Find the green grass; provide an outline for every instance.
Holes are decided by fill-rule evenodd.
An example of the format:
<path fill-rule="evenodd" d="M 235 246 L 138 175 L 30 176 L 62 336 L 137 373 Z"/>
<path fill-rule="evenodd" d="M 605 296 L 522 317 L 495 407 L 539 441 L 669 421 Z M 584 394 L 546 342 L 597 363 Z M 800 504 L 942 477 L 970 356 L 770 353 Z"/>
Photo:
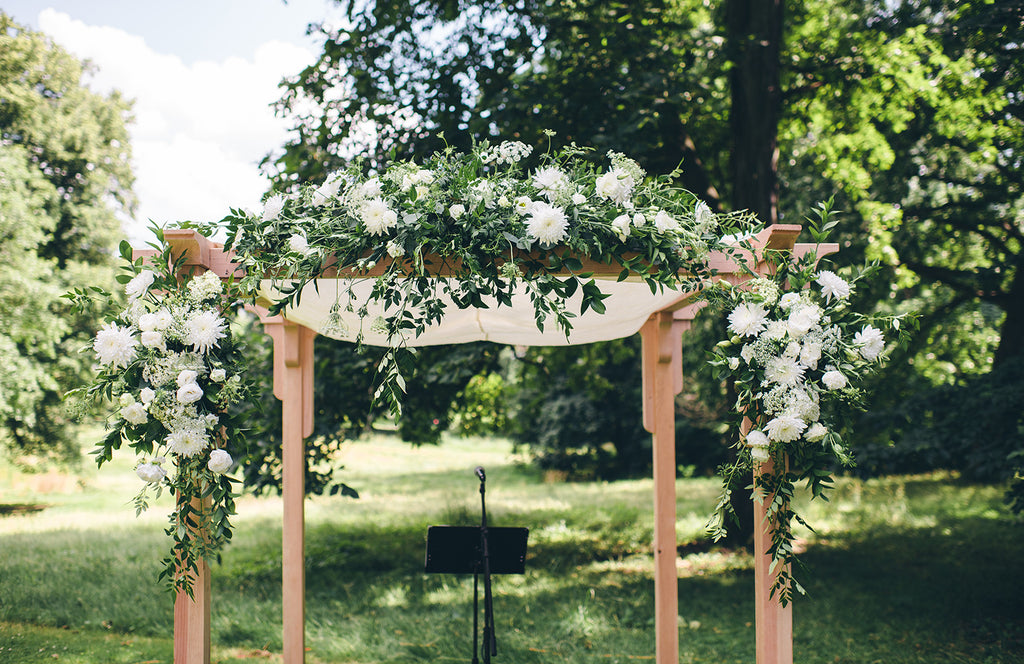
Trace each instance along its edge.
<path fill-rule="evenodd" d="M 472 467 L 486 466 L 490 523 L 531 528 L 527 575 L 495 579 L 499 662 L 635 662 L 653 659 L 653 616 L 651 480 L 590 484 L 552 484 L 516 461 L 503 441 L 453 440 L 440 447 L 412 448 L 382 436 L 347 447 L 341 460 L 345 481 L 361 490 L 362 499 L 314 498 L 307 501 L 307 661 L 313 664 L 468 661 L 471 632 L 472 578 L 422 574 L 426 526 L 477 522 L 480 496 Z M 841 480 L 831 502 L 806 507 L 817 533 L 803 532 L 808 569 L 799 573 L 811 595 L 795 602 L 795 661 L 858 664 L 962 663 L 1007 664 L 1024 661 L 1024 577 L 1020 570 L 1024 531 L 1001 505 L 1002 487 L 970 485 L 938 475 L 867 481 Z M 171 662 L 172 599 L 154 583 L 166 544 L 162 533 L 167 496 L 137 520 L 129 503 L 138 486 L 129 458 L 119 457 L 111 468 L 84 470 L 79 476 L 25 475 L 0 465 L 0 504 L 47 505 L 42 511 L 14 511 L 0 518 L 0 663 L 70 662 L 86 664 Z M 752 563 L 746 554 L 709 547 L 702 540 L 703 526 L 718 489 L 716 480 L 696 478 L 678 482 L 678 531 L 684 554 L 679 563 L 681 662 L 717 664 L 754 661 Z M 213 661 L 224 662 L 280 661 L 280 499 L 241 498 L 235 540 L 213 572 Z"/>

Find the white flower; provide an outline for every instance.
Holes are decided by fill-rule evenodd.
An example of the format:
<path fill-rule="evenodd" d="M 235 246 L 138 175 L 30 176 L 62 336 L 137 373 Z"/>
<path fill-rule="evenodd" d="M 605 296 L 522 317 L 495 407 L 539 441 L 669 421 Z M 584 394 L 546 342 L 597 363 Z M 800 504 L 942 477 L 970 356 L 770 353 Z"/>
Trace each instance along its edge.
<path fill-rule="evenodd" d="M 380 196 L 382 191 L 380 181 L 377 177 L 368 180 L 359 186 L 356 191 L 357 197 L 361 199 L 372 198 Z"/>
<path fill-rule="evenodd" d="M 820 272 L 817 277 L 816 281 L 821 287 L 822 294 L 826 296 L 826 302 L 830 302 L 832 298 L 841 299 L 845 299 L 849 297 L 851 290 L 849 283 L 831 271 L 826 270 Z"/>
<path fill-rule="evenodd" d="M 750 430 L 746 436 L 746 444 L 750 447 L 767 447 L 769 444 L 769 440 L 766 434 L 759 430 Z"/>
<path fill-rule="evenodd" d="M 631 192 L 635 184 L 635 180 L 632 175 L 622 170 L 613 168 L 612 170 L 598 177 L 595 183 L 595 190 L 598 196 L 609 199 L 619 204 L 625 203 L 629 198 Z"/>
<path fill-rule="evenodd" d="M 820 408 L 818 401 L 817 392 L 809 392 L 798 389 L 790 391 L 787 395 L 789 399 L 788 405 L 784 408 L 783 413 L 797 417 L 805 422 L 816 420 L 820 417 Z"/>
<path fill-rule="evenodd" d="M 741 349 L 740 356 L 746 364 L 750 364 L 754 356 L 754 347 L 750 344 L 745 344 Z"/>
<path fill-rule="evenodd" d="M 220 383 L 226 381 L 226 370 L 222 368 L 218 368 L 212 370 L 209 377 L 212 382 Z"/>
<path fill-rule="evenodd" d="M 196 382 L 198 378 L 198 372 L 193 370 L 181 370 L 176 379 L 176 383 L 178 387 L 182 387 L 187 384 Z"/>
<path fill-rule="evenodd" d="M 449 207 L 448 211 L 450 215 L 453 219 L 458 219 L 467 211 L 464 205 L 456 203 Z"/>
<path fill-rule="evenodd" d="M 781 340 L 785 338 L 790 331 L 787 321 L 781 320 L 770 320 L 765 328 L 764 335 L 767 339 L 777 340 Z"/>
<path fill-rule="evenodd" d="M 398 218 L 397 213 L 389 208 L 384 200 L 380 198 L 375 198 L 366 202 L 363 206 L 361 211 L 362 219 L 369 233 L 373 235 L 380 235 L 385 233 L 396 226 Z"/>
<path fill-rule="evenodd" d="M 183 456 L 190 457 L 194 456 L 207 448 L 209 444 L 209 440 L 204 431 L 190 428 L 186 428 L 171 432 L 165 439 L 168 449 L 172 452 Z"/>
<path fill-rule="evenodd" d="M 645 216 L 641 213 L 636 213 L 633 218 L 632 222 L 634 226 L 639 227 L 646 225 L 647 221 Z"/>
<path fill-rule="evenodd" d="M 547 197 L 549 201 L 554 201 L 568 184 L 565 174 L 561 170 L 556 167 L 549 166 L 541 169 L 533 176 L 533 183 L 536 188 Z"/>
<path fill-rule="evenodd" d="M 269 197 L 265 202 L 262 217 L 262 222 L 269 222 L 277 220 L 284 208 L 286 200 L 283 195 L 277 194 Z"/>
<path fill-rule="evenodd" d="M 729 324 L 728 328 L 732 333 L 744 336 L 756 336 L 764 327 L 764 322 L 767 315 L 767 311 L 759 305 L 751 303 L 741 303 L 728 316 Z"/>
<path fill-rule="evenodd" d="M 307 238 L 303 234 L 297 233 L 290 236 L 288 240 L 289 250 L 295 253 L 306 255 L 310 254 L 311 250 L 308 244 Z"/>
<path fill-rule="evenodd" d="M 654 221 L 655 227 L 662 232 L 679 229 L 679 222 L 666 212 L 663 210 L 659 210 Z"/>
<path fill-rule="evenodd" d="M 811 304 L 806 304 L 797 308 L 791 310 L 787 323 L 788 330 L 791 335 L 798 338 L 810 331 L 821 320 L 821 309 L 817 305 Z"/>
<path fill-rule="evenodd" d="M 530 212 L 530 218 L 527 224 L 527 234 L 544 244 L 555 244 L 567 237 L 568 220 L 563 210 L 544 202 L 535 202 Z"/>
<path fill-rule="evenodd" d="M 163 334 L 158 331 L 143 331 L 140 336 L 140 341 L 143 347 L 165 350 Z"/>
<path fill-rule="evenodd" d="M 728 365 L 730 370 L 735 371 L 739 368 L 740 362 L 740 358 L 734 357 L 730 357 L 728 360 Z"/>
<path fill-rule="evenodd" d="M 157 329 L 158 319 L 155 313 L 145 313 L 139 317 L 137 325 L 142 332 L 156 331 Z"/>
<path fill-rule="evenodd" d="M 139 393 L 139 397 L 140 401 L 144 404 L 148 404 L 152 402 L 156 396 L 156 392 L 152 389 L 147 387 L 141 389 Z"/>
<path fill-rule="evenodd" d="M 404 249 L 401 244 L 394 240 L 390 240 L 386 246 L 386 250 L 389 256 L 393 258 L 401 257 L 404 253 Z"/>
<path fill-rule="evenodd" d="M 783 414 L 769 421 L 765 428 L 768 436 L 770 440 L 778 442 L 790 442 L 799 439 L 801 435 L 806 428 L 806 423 L 794 416 L 787 414 Z"/>
<path fill-rule="evenodd" d="M 164 331 L 173 324 L 174 320 L 173 316 L 167 308 L 161 308 L 155 312 L 156 321 L 155 330 Z"/>
<path fill-rule="evenodd" d="M 156 274 L 149 270 L 142 270 L 139 274 L 132 278 L 125 286 L 125 292 L 131 302 L 145 295 L 148 290 L 155 280 Z"/>
<path fill-rule="evenodd" d="M 694 221 L 699 230 L 703 232 L 711 228 L 715 221 L 715 215 L 707 204 L 703 201 L 698 200 L 695 205 L 694 212 Z"/>
<path fill-rule="evenodd" d="M 178 402 L 185 404 L 193 403 L 199 400 L 203 397 L 203 391 L 197 383 L 191 382 L 192 383 L 187 383 L 178 388 L 176 394 L 176 398 Z"/>
<path fill-rule="evenodd" d="M 101 365 L 109 365 L 114 368 L 127 367 L 135 358 L 137 341 L 128 327 L 121 327 L 112 322 L 106 325 L 98 331 L 93 346 L 96 356 Z"/>
<path fill-rule="evenodd" d="M 229 453 L 222 449 L 216 449 L 211 451 L 209 460 L 207 466 L 210 471 L 219 474 L 226 472 L 231 468 L 233 461 Z"/>
<path fill-rule="evenodd" d="M 763 463 L 769 460 L 769 451 L 767 447 L 759 446 L 749 448 L 752 460 L 759 463 Z"/>
<path fill-rule="evenodd" d="M 792 340 L 786 347 L 782 355 L 789 358 L 797 358 L 801 352 L 801 348 L 800 344 Z"/>
<path fill-rule="evenodd" d="M 826 371 L 822 376 L 821 379 L 826 388 L 830 390 L 842 389 L 847 386 L 847 380 L 844 374 L 834 369 Z"/>
<path fill-rule="evenodd" d="M 185 326 L 185 342 L 193 347 L 196 352 L 206 353 L 214 346 L 218 346 L 219 340 L 226 336 L 226 323 L 215 311 L 207 310 L 194 315 L 188 320 Z"/>
<path fill-rule="evenodd" d="M 131 424 L 136 425 L 144 424 L 148 419 L 148 414 L 144 405 L 137 402 L 132 403 L 120 409 L 120 414 L 125 420 Z"/>
<path fill-rule="evenodd" d="M 780 307 L 787 310 L 801 301 L 800 294 L 791 292 L 783 294 L 779 302 Z"/>
<path fill-rule="evenodd" d="M 819 360 L 821 356 L 822 347 L 820 342 L 814 341 L 805 341 L 802 346 L 800 351 L 799 360 L 801 364 L 810 369 L 816 369 Z"/>
<path fill-rule="evenodd" d="M 571 199 L 573 204 L 577 206 L 583 205 L 587 200 L 586 196 L 578 192 L 573 194 Z"/>
<path fill-rule="evenodd" d="M 785 357 L 780 357 L 774 359 L 769 362 L 765 370 L 765 378 L 767 381 L 788 387 L 794 386 L 803 379 L 803 375 L 805 368 L 797 362 L 795 358 Z"/>
<path fill-rule="evenodd" d="M 854 346 L 859 348 L 860 353 L 867 361 L 872 361 L 878 358 L 884 349 L 885 344 L 884 337 L 881 331 L 870 325 L 866 325 L 863 329 L 855 334 L 853 342 Z"/>
<path fill-rule="evenodd" d="M 343 180 L 337 176 L 331 176 L 313 192 L 312 199 L 313 205 L 318 206 L 324 205 L 337 195 Z"/>
<path fill-rule="evenodd" d="M 139 478 L 148 483 L 160 483 L 166 476 L 168 472 L 156 463 L 141 463 L 136 468 L 136 473 Z"/>
<path fill-rule="evenodd" d="M 529 196 L 520 196 L 515 199 L 513 206 L 518 215 L 523 215 L 529 213 L 534 203 Z"/>
<path fill-rule="evenodd" d="M 222 292 L 222 285 L 219 277 L 213 271 L 208 271 L 190 281 L 187 286 L 190 298 L 197 302 L 201 302 L 208 299 L 218 297 Z"/>
<path fill-rule="evenodd" d="M 819 442 L 827 435 L 828 430 L 824 425 L 819 422 L 815 422 L 807 428 L 804 434 L 805 439 L 810 442 Z"/>
<path fill-rule="evenodd" d="M 611 224 L 621 240 L 625 240 L 630 235 L 631 227 L 631 221 L 629 216 L 625 214 L 621 214 L 614 219 Z"/>

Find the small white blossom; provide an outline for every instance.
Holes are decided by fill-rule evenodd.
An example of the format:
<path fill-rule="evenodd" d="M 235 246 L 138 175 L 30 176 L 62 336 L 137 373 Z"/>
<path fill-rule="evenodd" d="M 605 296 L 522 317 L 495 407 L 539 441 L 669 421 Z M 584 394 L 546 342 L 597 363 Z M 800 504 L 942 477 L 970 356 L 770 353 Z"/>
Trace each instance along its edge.
<path fill-rule="evenodd" d="M 146 313 L 139 317 L 137 325 L 142 332 L 156 331 L 157 329 L 158 319 L 155 313 Z"/>
<path fill-rule="evenodd" d="M 525 215 L 529 213 L 534 203 L 530 197 L 526 196 L 519 196 L 514 200 L 513 206 L 518 215 Z"/>
<path fill-rule="evenodd" d="M 456 203 L 449 207 L 448 211 L 450 215 L 453 219 L 458 219 L 467 211 L 464 205 Z"/>
<path fill-rule="evenodd" d="M 187 404 L 196 402 L 202 398 L 204 394 L 198 383 L 192 382 L 179 387 L 176 393 L 176 398 L 179 403 Z"/>
<path fill-rule="evenodd" d="M 263 222 L 271 222 L 278 219 L 285 206 L 286 199 L 283 195 L 277 194 L 268 198 L 265 202 L 261 218 Z"/>
<path fill-rule="evenodd" d="M 821 377 L 822 382 L 828 390 L 832 390 L 841 389 L 847 386 L 847 378 L 840 371 L 833 369 L 829 369 Z"/>
<path fill-rule="evenodd" d="M 767 447 L 769 444 L 768 436 L 763 432 L 759 430 L 751 430 L 746 435 L 746 444 L 751 447 Z"/>
<path fill-rule="evenodd" d="M 149 404 L 155 399 L 156 395 L 155 391 L 152 389 L 147 387 L 141 389 L 139 395 L 140 401 L 144 404 Z"/>
<path fill-rule="evenodd" d="M 630 235 L 631 227 L 631 221 L 629 216 L 625 214 L 621 214 L 612 221 L 612 226 L 621 240 L 625 240 Z"/>
<path fill-rule="evenodd" d="M 818 361 L 821 357 L 822 347 L 820 342 L 814 341 L 804 341 L 800 351 L 799 360 L 802 365 L 812 370 L 817 368 Z"/>
<path fill-rule="evenodd" d="M 212 382 L 221 383 L 226 380 L 226 370 L 222 368 L 213 369 L 210 373 L 210 379 Z"/>
<path fill-rule="evenodd" d="M 156 463 L 141 463 L 136 468 L 136 473 L 139 478 L 148 483 L 160 483 L 166 476 L 168 472 Z"/>
<path fill-rule="evenodd" d="M 322 206 L 337 196 L 343 180 L 337 176 L 330 176 L 325 182 L 315 189 L 312 195 L 312 204 L 316 206 Z"/>
<path fill-rule="evenodd" d="M 663 210 L 659 210 L 654 220 L 655 227 L 661 232 L 673 231 L 679 229 L 679 222 L 666 212 Z"/>
<path fill-rule="evenodd" d="M 695 205 L 694 212 L 694 222 L 697 227 L 698 232 L 705 232 L 711 229 L 715 223 L 715 215 L 707 204 L 703 201 L 698 200 Z"/>
<path fill-rule="evenodd" d="M 813 327 L 819 323 L 822 313 L 819 306 L 812 304 L 806 304 L 791 310 L 787 323 L 788 330 L 791 336 L 798 338 L 810 331 Z"/>
<path fill-rule="evenodd" d="M 179 388 L 190 383 L 195 383 L 198 378 L 198 372 L 194 370 L 181 370 L 176 379 L 176 383 Z"/>
<path fill-rule="evenodd" d="M 586 196 L 578 192 L 573 194 L 571 200 L 574 205 L 578 206 L 582 206 L 587 200 Z"/>
<path fill-rule="evenodd" d="M 149 270 L 143 270 L 130 280 L 125 286 L 125 292 L 131 302 L 145 295 L 155 280 L 156 274 Z"/>
<path fill-rule="evenodd" d="M 288 240 L 288 245 L 291 252 L 297 253 L 303 255 L 309 255 L 312 251 L 305 236 L 299 232 L 290 236 Z"/>
<path fill-rule="evenodd" d="M 400 243 L 394 240 L 390 240 L 386 246 L 386 250 L 388 254 L 391 258 L 398 258 L 404 255 L 404 249 Z"/>
<path fill-rule="evenodd" d="M 123 418 L 129 423 L 133 425 L 140 425 L 145 423 L 148 419 L 148 412 L 143 404 L 133 401 L 132 403 L 121 408 L 120 413 Z"/>
<path fill-rule="evenodd" d="M 779 301 L 779 304 L 781 308 L 788 310 L 801 301 L 800 295 L 797 293 L 790 292 L 782 295 Z"/>
<path fill-rule="evenodd" d="M 595 191 L 598 196 L 609 199 L 621 205 L 629 200 L 632 190 L 636 183 L 634 177 L 625 171 L 614 169 L 598 177 L 595 183 Z"/>
<path fill-rule="evenodd" d="M 739 368 L 740 362 L 740 358 L 734 357 L 730 357 L 728 360 L 728 365 L 730 370 L 735 371 Z"/>
<path fill-rule="evenodd" d="M 164 331 L 173 324 L 174 320 L 173 315 L 165 308 L 161 308 L 154 313 L 156 320 L 155 329 L 159 331 Z"/>
<path fill-rule="evenodd" d="M 818 442 L 824 439 L 828 432 L 828 429 L 820 422 L 815 422 L 807 428 L 804 434 L 805 439 L 810 442 Z"/>
<path fill-rule="evenodd" d="M 164 338 L 162 333 L 154 330 L 155 331 L 143 331 L 140 335 L 140 341 L 143 347 L 152 348 L 160 350 L 165 350 Z"/>

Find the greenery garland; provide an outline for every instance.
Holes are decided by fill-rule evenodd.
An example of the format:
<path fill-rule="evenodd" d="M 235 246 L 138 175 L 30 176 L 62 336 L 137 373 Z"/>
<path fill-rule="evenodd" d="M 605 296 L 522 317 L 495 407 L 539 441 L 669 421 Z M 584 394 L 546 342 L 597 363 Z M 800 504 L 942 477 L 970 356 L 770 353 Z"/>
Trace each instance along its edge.
<path fill-rule="evenodd" d="M 582 260 L 616 267 L 619 279 L 640 279 L 652 288 L 696 292 L 729 308 L 730 339 L 716 345 L 713 362 L 735 386 L 737 423 L 745 416 L 753 427 L 738 439 L 739 461 L 723 469 L 724 495 L 709 526 L 716 538 L 725 533 L 731 487 L 760 463 L 774 458 L 773 470 L 757 475 L 756 485 L 770 500 L 773 568 L 780 570 L 773 589 L 785 604 L 799 588 L 789 569 L 795 559 L 791 521 L 803 522 L 790 505 L 795 483 L 806 479 L 814 497 L 824 497 L 834 466 L 851 463 L 849 450 L 838 435 L 844 409 L 859 402 L 862 377 L 884 359 L 885 338 L 877 325 L 903 333 L 899 317 L 871 322 L 846 306 L 850 293 L 864 273 L 849 278 L 818 269 L 814 252 L 797 260 L 790 251 L 767 251 L 748 264 L 754 223 L 747 215 L 715 215 L 691 193 L 672 185 L 674 174 L 649 179 L 636 162 L 611 152 L 607 170 L 594 167 L 587 150 L 575 146 L 541 155 L 534 169 L 525 166 L 532 150 L 520 142 L 481 144 L 470 153 L 440 152 L 421 165 L 399 161 L 374 174 L 357 163 L 319 185 L 268 198 L 259 214 L 234 209 L 217 227 L 198 228 L 205 234 L 222 227 L 244 276 L 224 286 L 212 273 L 186 274 L 159 232 L 158 255 L 144 263 L 122 242 L 128 303 L 97 335 L 93 348 L 99 362 L 97 378 L 87 393 L 115 404 L 108 420 L 111 430 L 95 454 L 100 465 L 124 442 L 142 456 L 136 471 L 145 484 L 135 504 L 145 510 L 148 492 L 166 487 L 179 498 L 167 532 L 175 540 L 162 574 L 173 588 L 189 591 L 200 558 L 212 559 L 231 536 L 232 495 L 229 451 L 242 444 L 242 424 L 229 413 L 250 391 L 224 314 L 258 295 L 268 274 L 279 296 L 270 308 L 273 314 L 299 303 L 303 288 L 321 278 L 373 279 L 369 301 L 388 306 L 386 315 L 368 323 L 386 334 L 391 349 L 380 365 L 378 393 L 398 416 L 404 387 L 403 362 L 406 341 L 442 320 L 449 302 L 460 308 L 485 307 L 485 299 L 507 307 L 517 286 L 530 293 L 539 330 L 552 320 L 568 336 L 577 312 L 568 310 L 566 300 L 580 292 L 580 312 L 604 313 L 604 294 Z M 746 266 L 753 280 L 736 286 L 716 281 L 706 259 L 713 250 L 729 254 Z M 367 301 L 357 301 L 349 285 L 333 306 L 368 317 Z M 827 205 L 808 229 L 819 244 L 832 226 Z M 71 298 L 112 297 L 100 289 L 74 292 Z M 168 453 L 177 471 L 171 476 L 163 467 Z"/>

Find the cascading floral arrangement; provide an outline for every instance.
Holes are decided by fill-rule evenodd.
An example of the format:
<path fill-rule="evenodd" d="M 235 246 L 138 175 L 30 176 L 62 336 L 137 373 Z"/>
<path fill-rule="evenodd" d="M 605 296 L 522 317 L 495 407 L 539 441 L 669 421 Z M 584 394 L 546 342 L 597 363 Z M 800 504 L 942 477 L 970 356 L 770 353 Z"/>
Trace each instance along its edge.
<path fill-rule="evenodd" d="M 125 264 L 118 280 L 123 283 L 127 302 L 96 334 L 91 350 L 97 360 L 95 381 L 84 392 L 89 399 L 102 399 L 113 405 L 107 422 L 109 433 L 94 452 L 99 466 L 111 460 L 113 452 L 125 444 L 137 453 L 136 475 L 145 483 L 135 499 L 137 514 L 146 509 L 151 495 L 158 496 L 165 489 L 178 498 L 166 532 L 174 541 L 160 576 L 172 590 L 184 590 L 190 594 L 200 559 L 212 560 L 231 537 L 230 517 L 234 514 L 233 481 L 227 474 L 235 465 L 231 453 L 243 451 L 242 424 L 232 408 L 246 399 L 250 389 L 226 315 L 240 303 L 231 284 L 225 285 L 215 273 L 187 274 L 158 231 L 158 253 L 150 258 L 133 260 L 131 247 L 124 241 L 119 248 Z M 77 290 L 69 296 L 83 306 L 87 299 L 115 300 L 110 294 L 97 289 Z"/>
<path fill-rule="evenodd" d="M 863 407 L 864 393 L 861 387 L 866 376 L 881 367 L 887 357 L 886 329 L 902 343 L 915 320 L 911 315 L 868 318 L 849 307 L 849 300 L 857 283 L 876 269 L 872 265 L 845 277 L 817 266 L 820 257 L 815 250 L 798 258 L 792 252 L 767 250 L 761 257 L 759 272 L 751 266 L 751 280 L 738 285 L 722 284 L 709 295 L 727 310 L 729 338 L 715 345 L 711 364 L 720 369 L 720 378 L 731 383 L 736 395 L 732 430 L 737 431 L 738 461 L 722 468 L 723 492 L 708 528 L 715 539 L 723 538 L 731 514 L 730 489 L 754 474 L 755 500 L 768 501 L 765 524 L 754 524 L 771 532 L 771 569 L 775 574 L 772 590 L 786 606 L 795 592 L 805 593 L 791 571 L 796 562 L 792 521 L 810 527 L 791 505 L 797 483 L 805 481 L 813 498 L 827 499 L 834 469 L 853 466 L 851 450 L 839 434 L 851 412 Z M 807 229 L 819 247 L 835 223 L 830 217 L 830 204 L 822 204 Z"/>

